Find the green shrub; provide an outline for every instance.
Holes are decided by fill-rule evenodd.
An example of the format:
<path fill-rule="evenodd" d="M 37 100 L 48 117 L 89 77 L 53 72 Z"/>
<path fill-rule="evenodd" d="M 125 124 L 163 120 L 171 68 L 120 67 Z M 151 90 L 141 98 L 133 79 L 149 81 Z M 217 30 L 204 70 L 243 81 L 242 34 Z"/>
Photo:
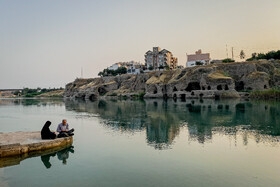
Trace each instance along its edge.
<path fill-rule="evenodd" d="M 227 59 L 223 59 L 222 62 L 225 63 L 229 63 L 234 62 L 236 61 L 230 58 L 225 58 Z"/>
<path fill-rule="evenodd" d="M 143 99 L 145 94 L 145 92 L 140 92 L 138 96 L 140 99 Z"/>
<path fill-rule="evenodd" d="M 260 91 L 253 91 L 250 93 L 250 97 L 252 98 L 265 99 L 280 99 L 280 89 L 278 88 L 271 88 L 271 89 Z"/>

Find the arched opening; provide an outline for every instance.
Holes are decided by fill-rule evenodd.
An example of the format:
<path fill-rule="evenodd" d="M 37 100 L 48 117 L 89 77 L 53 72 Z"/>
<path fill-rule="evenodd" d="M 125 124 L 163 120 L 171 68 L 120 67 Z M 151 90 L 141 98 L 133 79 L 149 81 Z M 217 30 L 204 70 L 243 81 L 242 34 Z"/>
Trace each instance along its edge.
<path fill-rule="evenodd" d="M 175 94 L 174 93 L 173 98 L 177 98 L 177 95 Z"/>
<path fill-rule="evenodd" d="M 85 100 L 85 95 L 83 95 L 81 96 L 82 100 Z"/>
<path fill-rule="evenodd" d="M 191 92 L 192 97 L 194 94 L 194 92 Z"/>
<path fill-rule="evenodd" d="M 217 90 L 222 90 L 222 85 L 218 85 L 217 88 Z"/>
<path fill-rule="evenodd" d="M 228 85 L 225 85 L 225 90 L 229 90 L 229 89 Z"/>
<path fill-rule="evenodd" d="M 202 90 L 205 90 L 205 88 L 206 87 L 202 86 Z"/>
<path fill-rule="evenodd" d="M 191 82 L 191 84 L 190 82 L 185 90 L 186 91 L 191 92 L 193 90 L 201 90 L 200 83 L 198 82 Z"/>
<path fill-rule="evenodd" d="M 104 95 L 108 92 L 104 89 L 106 88 L 100 87 L 99 86 L 98 91 L 99 95 L 103 96 Z"/>
<path fill-rule="evenodd" d="M 236 82 L 235 85 L 235 90 L 238 91 L 243 91 L 244 89 L 244 82 L 242 81 L 238 82 Z"/>
<path fill-rule="evenodd" d="M 93 101 L 97 99 L 96 95 L 95 94 L 91 94 L 89 97 L 89 100 Z"/>
<path fill-rule="evenodd" d="M 267 89 L 267 85 L 264 85 L 264 89 Z"/>
<path fill-rule="evenodd" d="M 186 100 L 186 94 L 181 94 L 181 100 L 184 101 Z"/>
<path fill-rule="evenodd" d="M 157 90 L 156 88 L 153 92 L 153 94 L 157 94 Z"/>
<path fill-rule="evenodd" d="M 173 92 L 178 91 L 176 87 L 174 85 Z"/>
<path fill-rule="evenodd" d="M 201 99 L 203 97 L 203 93 L 200 93 L 199 96 Z"/>
<path fill-rule="evenodd" d="M 211 90 L 211 86 L 208 86 L 207 89 L 210 90 Z"/>

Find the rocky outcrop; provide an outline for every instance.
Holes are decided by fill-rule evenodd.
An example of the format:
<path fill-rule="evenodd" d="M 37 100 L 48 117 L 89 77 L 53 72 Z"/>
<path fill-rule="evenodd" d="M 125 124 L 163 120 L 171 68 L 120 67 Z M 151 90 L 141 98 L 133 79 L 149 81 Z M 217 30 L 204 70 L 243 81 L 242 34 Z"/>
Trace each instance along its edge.
<path fill-rule="evenodd" d="M 66 85 L 64 97 L 69 98 L 95 99 L 112 96 L 125 96 L 132 97 L 140 94 L 147 98 L 232 98 L 247 95 L 241 92 L 252 90 L 263 90 L 280 85 L 280 61 L 263 61 L 245 62 L 209 65 L 207 66 L 198 66 L 190 68 L 180 69 L 169 71 L 159 71 L 136 75 L 124 75 L 112 77 L 105 77 L 89 79 L 77 79 L 73 82 Z"/>

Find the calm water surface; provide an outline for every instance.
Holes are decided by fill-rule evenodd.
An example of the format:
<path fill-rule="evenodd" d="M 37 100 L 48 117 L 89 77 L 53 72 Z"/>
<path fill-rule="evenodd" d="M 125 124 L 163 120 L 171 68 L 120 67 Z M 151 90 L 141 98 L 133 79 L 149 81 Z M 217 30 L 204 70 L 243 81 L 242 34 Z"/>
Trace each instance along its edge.
<path fill-rule="evenodd" d="M 0 168 L 0 186 L 53 186 L 176 186 L 280 186 L 280 102 L 262 102 L 231 100 L 220 101 L 210 100 L 165 101 L 161 100 L 129 101 L 131 100 L 116 101 L 104 100 L 92 102 L 78 101 L 6 99 L 0 99 L 0 132 L 23 131 L 38 131 L 47 120 L 52 121 L 51 129 L 55 130 L 58 123 L 64 118 L 68 120 L 70 127 L 75 128 L 75 133 L 73 147 L 56 152 L 26 159 L 16 164 Z"/>

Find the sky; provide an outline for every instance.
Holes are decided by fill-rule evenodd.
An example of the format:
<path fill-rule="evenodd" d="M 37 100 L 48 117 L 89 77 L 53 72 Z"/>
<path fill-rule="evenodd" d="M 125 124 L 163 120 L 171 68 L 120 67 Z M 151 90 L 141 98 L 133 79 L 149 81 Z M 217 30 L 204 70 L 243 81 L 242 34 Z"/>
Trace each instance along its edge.
<path fill-rule="evenodd" d="M 117 62 L 134 60 L 144 63 L 144 53 L 156 46 L 171 51 L 174 57 L 178 57 L 178 64 L 185 66 L 186 60 L 186 53 L 192 54 L 200 48 L 204 52 L 209 52 L 212 59 L 227 58 L 226 45 L 228 50 L 228 56 L 231 57 L 231 51 L 233 46 L 234 58 L 239 61 L 238 56 L 242 48 L 248 58 L 254 52 L 266 52 L 280 49 L 280 0 L 136 0 L 87 0 L 0 0 L 0 89 L 29 87 L 34 88 L 64 87 L 68 83 L 81 76 L 81 67 L 83 71 L 83 78 L 97 77 L 98 72 Z"/>

